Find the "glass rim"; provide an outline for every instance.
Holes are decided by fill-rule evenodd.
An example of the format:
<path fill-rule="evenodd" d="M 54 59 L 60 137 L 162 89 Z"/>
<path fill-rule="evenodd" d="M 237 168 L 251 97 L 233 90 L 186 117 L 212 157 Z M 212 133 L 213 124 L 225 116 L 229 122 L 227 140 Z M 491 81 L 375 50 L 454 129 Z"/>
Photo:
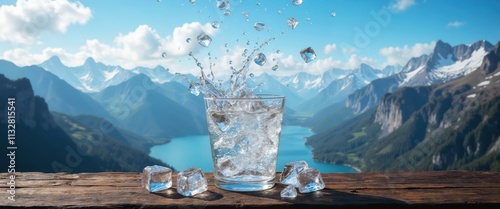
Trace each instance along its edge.
<path fill-rule="evenodd" d="M 259 97 L 246 98 L 232 97 L 234 98 L 228 97 L 230 98 L 224 98 L 208 97 L 204 97 L 204 100 L 209 101 L 253 101 L 272 100 L 284 100 L 285 98 L 285 96 L 278 95 L 272 94 L 257 94 L 255 95 Z"/>

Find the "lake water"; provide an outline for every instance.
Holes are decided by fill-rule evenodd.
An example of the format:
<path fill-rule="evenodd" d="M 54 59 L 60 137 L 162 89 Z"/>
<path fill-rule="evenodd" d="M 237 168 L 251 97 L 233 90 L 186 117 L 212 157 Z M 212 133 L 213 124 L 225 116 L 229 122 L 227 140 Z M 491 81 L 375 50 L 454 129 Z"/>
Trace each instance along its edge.
<path fill-rule="evenodd" d="M 213 170 L 209 139 L 208 135 L 197 135 L 174 138 L 169 143 L 152 147 L 150 151 L 150 156 L 159 159 L 180 171 L 193 167 L 201 168 L 205 172 L 212 172 Z M 311 151 L 312 148 L 305 145 L 305 138 L 313 134 L 309 129 L 298 126 L 283 126 L 280 141 L 277 166 L 277 171 L 281 172 L 285 164 L 288 162 L 303 160 L 309 164 L 309 167 L 318 168 L 322 173 L 337 172 L 356 172 L 353 168 L 341 165 L 328 164 L 314 161 Z"/>

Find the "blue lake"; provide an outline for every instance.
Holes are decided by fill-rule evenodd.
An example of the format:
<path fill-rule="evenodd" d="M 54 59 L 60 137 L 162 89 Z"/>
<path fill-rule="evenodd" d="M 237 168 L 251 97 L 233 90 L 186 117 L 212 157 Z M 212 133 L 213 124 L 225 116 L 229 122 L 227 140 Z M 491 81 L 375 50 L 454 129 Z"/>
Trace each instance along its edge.
<path fill-rule="evenodd" d="M 212 172 L 213 170 L 209 139 L 208 135 L 197 135 L 174 138 L 169 143 L 152 147 L 150 151 L 150 156 L 161 160 L 166 163 L 171 165 L 178 170 L 181 171 L 191 167 L 197 167 L 206 172 Z M 311 151 L 312 148 L 305 145 L 305 137 L 311 136 L 313 132 L 306 128 L 298 126 L 283 126 L 280 141 L 277 166 L 277 171 L 281 171 L 285 164 L 288 162 L 303 160 L 309 164 L 309 167 L 318 168 L 322 173 L 335 172 L 356 172 L 353 168 L 345 166 L 318 162 L 314 161 Z"/>

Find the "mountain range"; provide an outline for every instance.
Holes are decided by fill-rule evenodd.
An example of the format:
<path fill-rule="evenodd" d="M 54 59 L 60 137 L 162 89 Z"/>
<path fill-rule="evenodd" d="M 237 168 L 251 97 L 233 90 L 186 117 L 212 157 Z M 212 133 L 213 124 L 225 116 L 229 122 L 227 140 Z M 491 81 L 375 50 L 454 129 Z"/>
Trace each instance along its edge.
<path fill-rule="evenodd" d="M 254 91 L 258 93 L 285 95 L 286 107 L 283 124 L 298 125 L 310 127 L 316 134 L 308 139 L 307 143 L 312 146 L 315 159 L 322 161 L 351 164 L 368 171 L 403 170 L 480 169 L 497 169 L 494 163 L 498 161 L 495 154 L 500 145 L 497 132 L 490 130 L 495 127 L 498 102 L 498 48 L 483 40 L 469 45 L 462 44 L 453 46 L 442 41 L 437 41 L 432 53 L 412 58 L 403 66 L 388 66 L 383 69 L 376 69 L 363 63 L 356 69 L 331 69 L 319 75 L 303 72 L 288 76 L 263 74 L 249 78 L 248 86 L 260 86 Z M 71 146 L 91 146 L 93 138 L 80 133 L 109 127 L 113 131 L 103 133 L 105 147 L 87 153 L 89 160 L 98 164 L 104 162 L 109 166 L 82 167 L 97 170 L 112 168 L 119 170 L 133 169 L 145 162 L 154 162 L 145 155 L 153 145 L 168 142 L 170 138 L 207 133 L 203 97 L 191 94 L 188 89 L 189 84 L 183 77 L 173 74 L 165 67 L 123 69 L 119 66 L 109 66 L 89 58 L 81 66 L 71 67 L 63 65 L 58 57 L 52 57 L 37 66 L 19 67 L 7 61 L 0 60 L 0 73 L 13 80 L 28 78 L 36 106 L 45 106 L 48 110 L 42 110 L 44 119 L 31 120 L 50 124 L 57 131 L 45 133 L 40 132 L 41 136 L 55 136 L 63 138 L 61 144 Z M 129 149 L 130 155 L 114 155 L 108 152 L 121 152 Z M 139 160 L 127 165 L 128 159 L 135 155 Z M 193 81 L 197 78 L 192 75 L 184 75 Z M 117 159 L 112 162 L 104 159 L 109 157 Z M 7 86 L 16 86 L 3 79 Z M 419 160 L 407 162 L 417 156 Z"/>
<path fill-rule="evenodd" d="M 309 138 L 307 143 L 314 147 L 314 155 L 317 160 L 355 165 L 366 171 L 444 170 L 453 169 L 482 170 L 500 170 L 500 126 L 500 42 L 487 52 L 475 70 L 464 68 L 466 76 L 447 82 L 435 85 L 405 86 L 391 93 L 383 95 L 376 107 L 361 112 L 358 116 L 332 127 Z M 486 44 L 468 46 L 477 47 L 472 56 L 466 56 L 456 60 L 461 62 L 476 63 L 471 61 L 475 53 L 480 53 L 485 48 L 491 48 Z M 435 66 L 440 66 L 431 56 L 426 58 L 427 64 L 422 66 L 429 66 L 434 63 L 433 67 L 428 69 L 442 69 Z M 435 50 L 433 54 L 443 57 L 442 51 Z M 428 71 L 425 75 L 432 75 L 434 72 Z M 436 81 L 437 77 L 431 77 Z"/>
<path fill-rule="evenodd" d="M 15 159 L 18 163 L 14 166 L 17 172 L 37 171 L 42 172 L 89 172 L 112 171 L 127 171 L 140 172 L 144 166 L 154 164 L 169 166 L 158 160 L 151 158 L 143 151 L 133 148 L 122 142 L 124 137 L 117 135 L 113 137 L 98 129 L 94 129 L 77 122 L 69 116 L 50 112 L 43 98 L 34 95 L 29 79 L 24 78 L 18 79 L 13 81 L 0 74 L 0 99 L 7 102 L 9 98 L 16 98 L 12 104 L 5 102 L 0 103 L 0 109 L 5 111 L 0 111 L 0 132 L 7 133 L 7 124 L 15 124 L 15 129 L 15 136 L 11 144 L 5 139 L 3 143 L 4 147 L 15 147 L 20 149 L 1 149 L 0 154 L 4 156 L 15 151 Z M 10 108 L 14 115 L 15 122 L 7 123 L 7 106 L 16 108 Z M 0 164 L 7 168 L 9 164 L 8 158 L 2 158 Z M 136 136 L 135 141 L 142 143 L 145 139 Z M 121 130 L 114 130 L 122 135 L 131 135 Z"/>

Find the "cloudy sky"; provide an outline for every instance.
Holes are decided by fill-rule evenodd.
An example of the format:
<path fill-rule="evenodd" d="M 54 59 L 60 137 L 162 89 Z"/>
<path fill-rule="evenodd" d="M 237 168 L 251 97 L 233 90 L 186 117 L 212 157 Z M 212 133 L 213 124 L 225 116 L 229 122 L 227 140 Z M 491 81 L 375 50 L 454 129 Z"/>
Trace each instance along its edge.
<path fill-rule="evenodd" d="M 128 69 L 138 66 L 152 67 L 161 65 L 173 72 L 196 74 L 198 70 L 188 55 L 190 51 L 208 67 L 210 56 L 216 73 L 227 74 L 231 65 L 237 68 L 245 58 L 241 55 L 248 49 L 247 56 L 256 47 L 272 37 L 276 39 L 260 49 L 269 59 L 264 66 L 252 65 L 252 71 L 288 74 L 299 72 L 321 73 L 332 68 L 353 69 L 364 63 L 380 68 L 389 65 L 404 65 L 409 58 L 431 52 L 435 42 L 440 39 L 453 45 L 464 43 L 468 44 L 484 39 L 494 44 L 500 40 L 500 26 L 497 21 L 500 17 L 500 0 L 388 0 L 384 1 L 360 0 L 303 0 L 302 4 L 295 6 L 291 0 L 230 0 L 229 15 L 225 14 L 226 10 L 217 8 L 217 0 L 197 0 L 194 4 L 187 0 L 108 0 L 104 1 L 86 0 L 75 1 L 65 0 L 1 0 L 0 5 L 0 59 L 6 59 L 21 66 L 38 64 L 53 56 L 59 56 L 64 64 L 70 66 L 79 66 L 89 57 L 108 65 L 119 65 Z M 311 46 L 317 54 L 317 59 L 309 63 L 302 61 L 299 51 Z M 202 31 L 213 39 L 208 48 L 198 44 L 197 37 Z M 293 30 L 287 24 L 287 18 L 294 18 L 299 22 Z M 265 23 L 265 28 L 258 32 L 254 27 L 254 23 Z M 216 21 L 221 25 L 214 29 L 210 24 Z M 275 65 L 280 66 L 276 72 L 270 69 Z"/>

